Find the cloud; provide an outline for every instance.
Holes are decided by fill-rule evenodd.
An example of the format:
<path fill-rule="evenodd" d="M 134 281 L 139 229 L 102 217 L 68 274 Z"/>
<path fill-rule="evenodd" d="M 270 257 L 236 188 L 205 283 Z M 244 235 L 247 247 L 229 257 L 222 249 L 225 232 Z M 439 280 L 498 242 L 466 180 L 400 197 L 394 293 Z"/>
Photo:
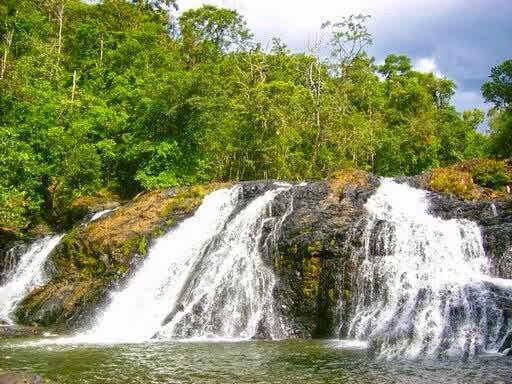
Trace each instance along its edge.
<path fill-rule="evenodd" d="M 481 96 L 479 92 L 469 91 L 459 91 L 454 95 L 453 100 L 456 105 L 461 112 L 465 110 L 476 108 L 480 109 L 486 112 L 491 108 L 491 104 L 485 103 Z"/>
<path fill-rule="evenodd" d="M 438 68 L 438 67 L 434 58 L 419 58 L 414 65 L 414 69 L 417 71 L 425 73 L 432 73 L 438 77 L 447 77 L 442 74 Z"/>

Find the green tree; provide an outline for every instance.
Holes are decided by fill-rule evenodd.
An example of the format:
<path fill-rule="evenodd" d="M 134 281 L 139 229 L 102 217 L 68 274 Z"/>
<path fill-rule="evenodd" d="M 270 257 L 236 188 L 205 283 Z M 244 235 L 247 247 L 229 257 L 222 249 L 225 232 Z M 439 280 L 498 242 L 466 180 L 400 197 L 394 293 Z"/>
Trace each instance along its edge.
<path fill-rule="evenodd" d="M 201 43 L 199 42 L 211 43 L 222 52 L 226 52 L 232 49 L 246 49 L 250 47 L 253 35 L 249 30 L 243 17 L 233 10 L 218 7 L 211 5 L 205 5 L 199 8 L 188 10 L 181 15 L 179 19 L 179 25 L 184 41 L 188 44 Z"/>
<path fill-rule="evenodd" d="M 482 85 L 482 92 L 486 101 L 494 103 L 497 108 L 508 108 L 512 102 L 512 59 L 510 59 L 505 61 L 501 64 L 492 68 L 491 71 L 490 80 Z"/>
<path fill-rule="evenodd" d="M 506 60 L 501 64 L 492 68 L 490 78 L 491 80 L 483 84 L 482 89 L 483 95 L 486 101 L 494 103 L 495 109 L 490 112 L 490 147 L 493 154 L 501 158 L 512 157 L 512 60 Z"/>

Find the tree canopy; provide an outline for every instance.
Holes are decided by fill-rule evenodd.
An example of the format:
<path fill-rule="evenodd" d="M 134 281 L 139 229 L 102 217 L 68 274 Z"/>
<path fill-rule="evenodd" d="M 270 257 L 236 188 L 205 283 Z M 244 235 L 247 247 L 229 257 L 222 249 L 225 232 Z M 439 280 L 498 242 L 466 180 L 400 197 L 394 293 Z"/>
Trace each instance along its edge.
<path fill-rule="evenodd" d="M 382 175 L 408 175 L 461 160 L 486 156 L 489 138 L 476 129 L 483 117 L 477 110 L 459 114 L 450 102 L 456 86 L 450 80 L 415 71 L 408 56 L 391 55 L 379 66 L 365 51 L 373 40 L 365 26 L 367 16 L 358 15 L 324 24 L 323 31 L 329 37 L 305 53 L 293 53 L 277 38 L 268 51 L 256 44 L 244 18 L 235 11 L 207 5 L 181 13 L 177 20 L 168 16 L 167 9 L 178 5 L 174 1 L 106 0 L 94 4 L 73 0 L 19 0 L 1 2 L 0 91 L 0 229 L 17 233 L 43 220 L 59 225 L 60 216 L 76 198 L 109 190 L 129 198 L 143 190 L 206 182 L 268 178 L 297 180 L 323 178 L 344 167 L 356 167 Z M 484 96 L 501 108 L 509 106 L 510 64 L 493 71 L 491 84 L 484 87 Z M 495 119 L 493 137 L 498 138 L 511 121 L 510 116 Z"/>

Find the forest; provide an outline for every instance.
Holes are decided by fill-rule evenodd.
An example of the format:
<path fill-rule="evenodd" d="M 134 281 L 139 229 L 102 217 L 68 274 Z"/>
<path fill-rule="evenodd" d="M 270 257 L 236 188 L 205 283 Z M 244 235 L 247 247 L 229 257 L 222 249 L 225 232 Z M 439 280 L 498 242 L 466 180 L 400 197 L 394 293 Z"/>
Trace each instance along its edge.
<path fill-rule="evenodd" d="M 452 103 L 456 85 L 452 80 L 414 70 L 410 57 L 392 53 L 379 65 L 366 51 L 379 36 L 371 36 L 366 27 L 369 15 L 355 15 L 320 24 L 316 41 L 309 41 L 305 53 L 292 52 L 277 36 L 268 47 L 256 42 L 243 17 L 233 10 L 207 5 L 180 13 L 174 0 L 106 0 L 91 4 L 76 0 L 7 0 L 0 3 L 0 230 L 17 235 L 41 222 L 58 223 L 59 216 L 79 197 L 112 193 L 128 199 L 145 190 L 203 183 L 263 179 L 312 180 L 325 178 L 344 168 L 356 168 L 384 176 L 411 175 L 470 159 L 504 159 L 512 156 L 512 59 L 495 65 L 482 89 L 484 98 L 495 105 L 489 113 L 489 133 L 478 129 L 486 116 L 480 109 L 458 112 Z"/>

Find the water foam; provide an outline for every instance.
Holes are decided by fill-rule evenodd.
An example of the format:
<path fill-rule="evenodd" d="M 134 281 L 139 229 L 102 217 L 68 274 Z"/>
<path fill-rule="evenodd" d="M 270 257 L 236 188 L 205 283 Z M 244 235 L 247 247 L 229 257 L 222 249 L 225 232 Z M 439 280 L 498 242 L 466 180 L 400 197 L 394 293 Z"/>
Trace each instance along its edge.
<path fill-rule="evenodd" d="M 490 276 L 489 263 L 483 248 L 480 230 L 475 223 L 465 220 L 442 220 L 428 213 L 428 193 L 385 178 L 376 193 L 365 204 L 370 216 L 364 232 L 364 252 L 354 261 L 358 267 L 354 280 L 355 284 L 352 295 L 354 299 L 353 312 L 348 329 L 348 336 L 361 340 L 372 340 L 374 346 L 384 357 L 405 356 L 409 357 L 450 355 L 455 356 L 473 355 L 482 351 L 496 349 L 507 327 L 503 313 L 495 299 L 491 287 L 493 283 L 505 284 Z"/>
<path fill-rule="evenodd" d="M 45 236 L 31 244 L 27 250 L 11 270 L 4 283 L 0 288 L 0 318 L 11 324 L 14 322 L 11 316 L 12 312 L 18 303 L 28 294 L 36 288 L 45 284 L 47 279 L 44 269 L 44 265 L 49 255 L 64 235 Z"/>

